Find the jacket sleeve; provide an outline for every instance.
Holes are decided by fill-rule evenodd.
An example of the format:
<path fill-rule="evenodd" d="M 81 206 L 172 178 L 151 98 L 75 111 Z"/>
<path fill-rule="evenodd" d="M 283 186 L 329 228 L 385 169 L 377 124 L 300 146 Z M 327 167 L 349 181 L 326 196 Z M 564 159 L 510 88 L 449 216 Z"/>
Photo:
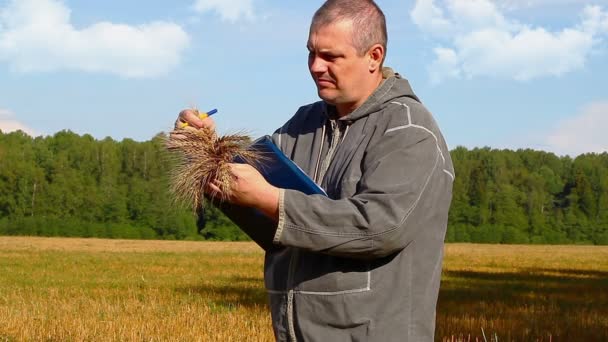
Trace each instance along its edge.
<path fill-rule="evenodd" d="M 221 211 L 266 252 L 280 249 L 281 247 L 273 243 L 273 237 L 275 234 L 277 223 L 265 216 L 260 212 L 252 208 L 240 206 L 228 203 L 223 203 L 217 206 Z"/>
<path fill-rule="evenodd" d="M 446 181 L 442 169 L 442 156 L 435 137 L 430 131 L 412 126 L 386 133 L 366 151 L 366 156 L 362 162 L 362 175 L 355 194 L 351 197 L 336 200 L 318 195 L 308 196 L 294 190 L 281 190 L 279 209 L 279 222 L 274 238 L 274 244 L 295 247 L 311 251 L 346 257 L 368 259 L 386 256 L 404 248 L 424 226 L 426 222 L 420 222 L 419 215 L 411 215 L 417 211 L 447 210 L 447 208 L 434 208 L 436 198 L 445 195 L 449 185 L 449 191 L 451 195 L 451 182 Z M 438 181 L 446 184 L 430 184 Z"/>
<path fill-rule="evenodd" d="M 227 202 L 217 205 L 221 211 L 266 252 L 276 250 L 283 247 L 272 243 L 277 227 L 277 223 L 265 216 L 255 209 L 236 205 Z M 276 130 L 272 137 L 274 143 L 280 146 L 279 135 L 280 131 L 289 125 L 288 121 L 282 128 Z"/>

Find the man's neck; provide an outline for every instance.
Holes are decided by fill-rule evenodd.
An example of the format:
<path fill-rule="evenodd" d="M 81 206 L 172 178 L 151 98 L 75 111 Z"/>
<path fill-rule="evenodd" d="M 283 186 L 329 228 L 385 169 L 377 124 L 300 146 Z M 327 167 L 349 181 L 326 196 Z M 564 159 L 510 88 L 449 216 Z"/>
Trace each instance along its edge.
<path fill-rule="evenodd" d="M 377 73 L 376 76 L 377 76 L 373 83 L 369 83 L 372 85 L 366 91 L 364 96 L 361 96 L 360 100 L 356 102 L 339 104 L 335 105 L 339 118 L 343 117 L 353 112 L 358 108 L 364 104 L 367 100 L 376 90 L 382 83 L 383 81 L 382 73 Z"/>

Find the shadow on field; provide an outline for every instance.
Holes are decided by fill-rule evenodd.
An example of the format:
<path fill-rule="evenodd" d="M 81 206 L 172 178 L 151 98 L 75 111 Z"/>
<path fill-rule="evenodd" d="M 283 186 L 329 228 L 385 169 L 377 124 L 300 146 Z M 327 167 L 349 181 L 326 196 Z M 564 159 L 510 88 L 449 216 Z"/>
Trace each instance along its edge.
<path fill-rule="evenodd" d="M 565 306 L 578 306 L 587 304 L 584 298 L 594 293 L 598 296 L 592 296 L 587 300 L 600 301 L 608 306 L 608 295 L 602 290 L 608 288 L 608 272 L 600 271 L 587 271 L 568 269 L 549 269 L 534 268 L 516 272 L 506 272 L 496 273 L 469 271 L 445 271 L 441 286 L 439 306 L 462 305 L 473 302 L 490 301 L 496 304 L 509 302 L 514 304 L 518 302 L 529 305 L 535 301 L 552 301 L 560 307 Z"/>
<path fill-rule="evenodd" d="M 266 292 L 263 285 L 263 280 L 257 277 L 253 277 L 234 276 L 232 277 L 220 278 L 216 280 L 211 284 L 203 284 L 196 286 L 177 288 L 177 292 L 188 294 L 197 294 L 204 298 L 208 298 L 210 303 L 218 308 L 231 309 L 242 306 L 247 307 L 266 306 L 268 302 Z"/>
<path fill-rule="evenodd" d="M 458 277 L 470 279 L 508 281 L 543 281 L 576 282 L 583 281 L 600 282 L 608 280 L 608 271 L 579 270 L 573 269 L 559 269 L 537 268 L 528 268 L 518 272 L 502 272 L 498 273 L 467 271 L 445 271 L 443 276 L 454 277 Z"/>
<path fill-rule="evenodd" d="M 555 340 L 575 341 L 603 341 L 608 339 L 608 275 L 608 271 L 594 271 L 566 269 L 528 268 L 518 272 L 503 272 L 497 273 L 473 271 L 444 271 L 441 286 L 437 310 L 437 338 L 445 338 L 460 333 L 470 333 L 474 336 L 479 336 L 482 327 L 488 331 L 494 331 L 505 340 L 544 340 L 551 334 Z"/>

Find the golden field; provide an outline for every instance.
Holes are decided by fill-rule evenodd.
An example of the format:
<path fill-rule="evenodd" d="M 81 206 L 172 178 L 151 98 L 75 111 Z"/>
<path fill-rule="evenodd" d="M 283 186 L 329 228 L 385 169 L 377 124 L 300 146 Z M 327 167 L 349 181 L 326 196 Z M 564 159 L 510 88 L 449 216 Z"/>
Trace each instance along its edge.
<path fill-rule="evenodd" d="M 112 240 L 60 238 L 0 237 L 0 341 L 273 341 L 262 278 L 263 252 L 252 243 Z M 580 246 L 526 246 L 451 244 L 446 246 L 445 264 L 437 316 L 437 341 L 483 341 L 482 328 L 487 340 L 514 341 L 608 341 L 608 247 Z"/>

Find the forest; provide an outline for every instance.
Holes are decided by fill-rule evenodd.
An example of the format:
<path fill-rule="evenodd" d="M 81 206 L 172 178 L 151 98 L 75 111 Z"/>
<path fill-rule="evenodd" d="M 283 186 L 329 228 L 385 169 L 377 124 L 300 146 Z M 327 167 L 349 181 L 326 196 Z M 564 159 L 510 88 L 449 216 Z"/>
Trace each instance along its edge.
<path fill-rule="evenodd" d="M 91 136 L 62 131 L 50 136 L 32 137 L 20 131 L 8 133 L 0 132 L 0 235 L 56 236 L 143 239 L 209 240 L 248 240 L 247 236 L 209 203 L 198 215 L 185 205 L 174 202 L 169 191 L 170 173 L 176 159 L 166 152 L 163 144 L 164 134 L 160 133 L 148 141 L 138 142 L 128 138 L 118 142 L 108 137 L 99 141 Z M 587 153 L 574 158 L 528 149 L 515 150 L 483 148 L 469 149 L 459 146 L 451 151 L 456 175 L 446 241 L 516 244 L 585 244 L 608 245 L 608 153 Z"/>

